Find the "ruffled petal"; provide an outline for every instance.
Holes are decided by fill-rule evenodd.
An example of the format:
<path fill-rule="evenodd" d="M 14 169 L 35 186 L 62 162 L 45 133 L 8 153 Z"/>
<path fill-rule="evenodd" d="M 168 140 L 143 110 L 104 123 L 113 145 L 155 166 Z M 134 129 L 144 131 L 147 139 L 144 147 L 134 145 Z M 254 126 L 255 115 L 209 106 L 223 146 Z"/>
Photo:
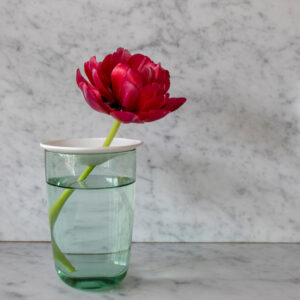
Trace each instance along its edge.
<path fill-rule="evenodd" d="M 171 112 L 167 110 L 150 110 L 152 111 L 144 112 L 140 112 L 138 115 L 141 120 L 145 122 L 152 122 L 160 119 L 166 116 L 166 115 Z"/>
<path fill-rule="evenodd" d="M 111 110 L 109 106 L 102 101 L 100 93 L 87 84 L 83 82 L 82 81 L 79 85 L 79 87 L 81 90 L 87 103 L 96 111 L 104 113 L 109 114 Z"/>
<path fill-rule="evenodd" d="M 140 73 L 142 76 L 143 80 L 143 84 L 146 85 L 152 83 L 154 79 L 154 75 L 155 75 L 154 71 L 152 67 L 145 67 Z"/>
<path fill-rule="evenodd" d="M 179 98 L 170 98 L 168 99 L 163 107 L 163 109 L 164 109 L 168 110 L 172 112 L 176 110 L 186 102 L 186 98 L 182 98 L 183 97 Z"/>
<path fill-rule="evenodd" d="M 130 52 L 126 49 L 122 48 L 118 48 L 112 55 L 111 60 L 110 58 L 110 63 L 111 71 L 118 63 L 127 64 L 128 64 L 129 60 L 131 56 Z"/>
<path fill-rule="evenodd" d="M 160 64 L 159 64 L 155 66 L 154 71 L 155 75 L 154 76 L 154 81 L 160 85 L 162 94 L 167 92 L 169 90 L 170 86 L 170 76 L 168 70 L 163 69 Z"/>
<path fill-rule="evenodd" d="M 81 82 L 82 83 L 88 84 L 88 83 L 84 77 L 82 75 L 79 69 L 79 67 L 76 72 L 76 81 L 78 86 L 80 86 Z"/>
<path fill-rule="evenodd" d="M 133 69 L 139 72 L 143 72 L 142 71 L 146 66 L 146 68 L 150 67 L 154 68 L 156 65 L 150 58 L 141 54 L 136 54 L 132 56 L 131 57 L 128 64 Z"/>
<path fill-rule="evenodd" d="M 89 67 L 91 71 L 94 69 L 96 69 L 98 64 L 96 58 L 96 56 L 94 56 L 90 58 L 89 63 Z"/>
<path fill-rule="evenodd" d="M 160 95 L 156 97 L 154 97 L 145 102 L 144 103 L 139 110 L 140 111 L 144 111 L 142 112 L 149 111 L 155 109 L 160 109 L 163 105 L 165 101 L 165 95 Z"/>
<path fill-rule="evenodd" d="M 102 71 L 105 78 L 110 85 L 111 82 L 111 73 L 117 64 L 121 63 L 127 65 L 131 56 L 130 52 L 127 50 L 123 48 L 119 48 L 112 54 L 110 54 L 105 57 L 102 63 Z"/>
<path fill-rule="evenodd" d="M 96 69 L 93 69 L 92 74 L 93 81 L 96 88 L 99 89 L 99 90 L 101 94 L 106 100 L 110 102 L 114 102 L 113 96 L 111 92 L 111 91 L 107 90 L 109 89 L 105 87 L 103 83 L 100 79 L 98 73 Z"/>
<path fill-rule="evenodd" d="M 142 75 L 144 85 L 151 83 L 154 79 L 155 75 L 154 70 L 153 68 L 157 65 L 152 61 L 151 62 L 150 58 L 141 54 L 135 54 L 130 58 L 129 62 L 129 66 L 133 69 L 140 73 L 141 77 Z"/>
<path fill-rule="evenodd" d="M 165 98 L 167 98 L 167 95 L 161 95 L 159 94 L 159 90 L 160 88 L 158 84 L 154 83 L 151 84 L 146 86 L 141 90 L 138 108 L 138 111 L 143 111 L 143 112 L 155 109 L 160 109 L 165 103 Z"/>
<path fill-rule="evenodd" d="M 112 116 L 116 119 L 123 123 L 143 123 L 143 121 L 135 114 L 131 112 L 121 111 L 113 111 L 109 114 Z"/>
<path fill-rule="evenodd" d="M 101 62 L 99 62 L 97 68 L 97 72 L 99 77 L 103 84 L 106 88 L 106 89 L 111 90 L 110 87 L 111 86 L 110 75 L 109 76 L 109 81 L 104 71 L 103 70 L 103 63 Z"/>
<path fill-rule="evenodd" d="M 95 56 L 91 57 L 89 61 L 84 63 L 84 68 L 86 75 L 91 83 L 94 84 L 92 74 L 92 70 L 96 68 L 97 68 L 97 61 Z"/>
<path fill-rule="evenodd" d="M 111 74 L 110 65 L 110 61 L 112 54 L 110 54 L 105 57 L 100 66 L 98 64 L 98 70 L 99 74 L 101 72 L 102 75 L 108 86 L 109 85 L 111 84 Z"/>
<path fill-rule="evenodd" d="M 138 103 L 139 95 L 139 90 L 142 86 L 142 80 L 138 73 L 131 69 L 126 65 L 119 63 L 113 70 L 111 76 L 113 92 L 115 96 L 119 102 L 126 111 L 135 111 Z"/>
<path fill-rule="evenodd" d="M 122 84 L 120 96 L 123 109 L 130 112 L 135 111 L 137 110 L 137 106 L 139 99 L 139 90 L 135 85 L 128 81 L 124 80 Z"/>
<path fill-rule="evenodd" d="M 121 104 L 121 98 L 120 94 L 121 94 L 122 85 L 124 78 L 126 78 L 127 73 L 128 69 L 128 66 L 122 64 L 118 64 L 114 69 L 111 74 L 112 88 L 114 94 L 120 102 Z"/>

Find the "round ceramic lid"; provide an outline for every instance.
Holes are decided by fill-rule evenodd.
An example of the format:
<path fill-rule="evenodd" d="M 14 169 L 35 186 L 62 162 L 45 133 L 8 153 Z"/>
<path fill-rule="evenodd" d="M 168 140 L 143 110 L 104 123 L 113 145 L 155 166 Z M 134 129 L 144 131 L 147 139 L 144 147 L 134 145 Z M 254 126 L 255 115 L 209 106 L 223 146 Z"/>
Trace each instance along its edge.
<path fill-rule="evenodd" d="M 50 141 L 40 143 L 40 146 L 46 150 L 53 152 L 68 153 L 105 153 L 120 152 L 132 150 L 143 144 L 143 142 L 139 140 L 128 139 L 122 138 L 114 138 L 112 142 L 109 147 L 101 147 L 106 138 L 100 138 L 82 138 L 66 139 Z"/>

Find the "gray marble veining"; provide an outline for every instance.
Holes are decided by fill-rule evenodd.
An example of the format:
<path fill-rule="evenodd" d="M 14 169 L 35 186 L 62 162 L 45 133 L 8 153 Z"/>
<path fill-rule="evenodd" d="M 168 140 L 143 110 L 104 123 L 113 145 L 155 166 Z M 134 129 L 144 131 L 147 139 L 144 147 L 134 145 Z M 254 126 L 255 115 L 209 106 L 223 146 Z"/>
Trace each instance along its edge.
<path fill-rule="evenodd" d="M 75 70 L 94 54 L 99 59 L 119 46 L 148 55 L 170 70 L 172 80 L 171 95 L 187 97 L 188 101 L 180 110 L 160 121 L 143 125 L 125 125 L 120 128 L 119 137 L 144 139 L 145 145 L 138 150 L 138 172 L 134 240 L 141 241 L 300 241 L 300 122 L 300 6 L 297 0 L 284 1 L 278 0 L 231 1 L 195 0 L 182 1 L 160 0 L 139 1 L 135 0 L 74 1 L 62 0 L 43 1 L 27 0 L 1 0 L 0 5 L 0 169 L 0 240 L 49 240 L 43 168 L 43 154 L 38 144 L 42 140 L 73 137 L 106 136 L 112 124 L 112 119 L 91 110 L 85 103 L 75 81 Z"/>
<path fill-rule="evenodd" d="M 298 300 L 300 293 L 300 244 L 179 244 L 175 243 L 171 244 L 133 244 L 131 263 L 127 276 L 123 282 L 110 291 L 98 293 L 89 293 L 75 290 L 65 285 L 57 276 L 55 272 L 49 243 L 2 243 L 0 245 L 0 298 L 7 300 L 28 299 L 32 300 L 73 299 L 103 299 L 110 300 L 119 299 L 172 300 L 183 299 L 230 300 Z"/>

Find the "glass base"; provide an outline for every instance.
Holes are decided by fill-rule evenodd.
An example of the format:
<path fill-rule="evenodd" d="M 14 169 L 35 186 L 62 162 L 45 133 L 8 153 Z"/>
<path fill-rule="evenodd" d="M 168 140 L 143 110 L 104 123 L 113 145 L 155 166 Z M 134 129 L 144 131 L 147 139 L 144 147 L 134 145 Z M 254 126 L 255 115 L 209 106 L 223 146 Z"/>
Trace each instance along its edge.
<path fill-rule="evenodd" d="M 60 269 L 56 269 L 58 275 L 63 282 L 72 287 L 80 290 L 93 291 L 99 291 L 111 289 L 114 286 L 120 282 L 124 279 L 127 273 L 127 270 L 123 273 L 117 276 L 111 277 L 73 277 L 69 276 L 64 273 Z"/>

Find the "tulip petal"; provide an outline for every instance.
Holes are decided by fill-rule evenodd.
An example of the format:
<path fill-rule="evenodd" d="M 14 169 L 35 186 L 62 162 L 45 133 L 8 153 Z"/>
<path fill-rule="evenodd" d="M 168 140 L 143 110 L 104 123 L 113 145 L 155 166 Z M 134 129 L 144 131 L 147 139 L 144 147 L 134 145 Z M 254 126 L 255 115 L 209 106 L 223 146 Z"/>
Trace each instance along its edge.
<path fill-rule="evenodd" d="M 153 69 L 156 65 L 152 60 L 151 62 L 150 58 L 141 54 L 135 54 L 130 58 L 129 62 L 129 66 L 141 74 L 143 79 L 144 85 L 153 81 L 155 74 Z"/>
<path fill-rule="evenodd" d="M 96 69 L 98 64 L 96 58 L 96 56 L 94 56 L 90 58 L 89 63 L 89 67 L 91 71 L 94 69 Z"/>
<path fill-rule="evenodd" d="M 87 62 L 85 63 L 84 64 L 84 70 L 87 77 L 90 82 L 90 83 L 94 84 L 92 77 L 92 74 L 90 70 L 88 65 L 89 63 Z"/>
<path fill-rule="evenodd" d="M 82 75 L 79 69 L 79 67 L 76 72 L 76 78 L 77 84 L 79 87 L 81 83 L 83 83 L 88 84 L 88 83 L 84 77 Z"/>
<path fill-rule="evenodd" d="M 97 72 L 99 77 L 103 84 L 106 88 L 106 89 L 110 91 L 111 90 L 110 87 L 111 86 L 110 75 L 108 76 L 107 77 L 104 71 L 103 64 L 103 62 L 99 62 L 97 68 Z"/>
<path fill-rule="evenodd" d="M 168 70 L 164 70 L 159 63 L 154 69 L 154 73 L 155 73 L 154 77 L 155 77 L 154 81 L 158 83 L 160 85 L 162 94 L 167 92 L 169 90 L 170 86 L 170 78 Z"/>
<path fill-rule="evenodd" d="M 102 101 L 100 93 L 87 84 L 83 82 L 79 85 L 79 86 L 82 91 L 82 92 L 87 103 L 96 111 L 104 113 L 109 114 L 111 110 L 109 106 Z M 97 97 L 96 95 L 97 93 Z"/>
<path fill-rule="evenodd" d="M 135 111 L 138 103 L 139 95 L 139 90 L 142 86 L 142 80 L 138 73 L 131 69 L 126 65 L 119 63 L 113 70 L 111 76 L 113 92 L 115 96 L 119 102 L 126 111 Z"/>
<path fill-rule="evenodd" d="M 166 102 L 164 106 L 163 105 L 163 109 L 164 109 L 168 110 L 172 112 L 176 110 L 182 105 L 186 102 L 186 98 L 169 98 Z"/>
<path fill-rule="evenodd" d="M 118 99 L 120 102 L 120 97 L 121 85 L 123 81 L 123 80 L 126 76 L 128 68 L 128 67 L 122 64 L 118 65 L 113 69 L 113 70 L 111 74 L 112 88 L 114 94 Z"/>
<path fill-rule="evenodd" d="M 144 112 L 140 112 L 138 115 L 141 120 L 145 122 L 152 122 L 162 118 L 166 116 L 166 115 L 171 112 L 167 110 L 150 110 L 152 111 Z"/>
<path fill-rule="evenodd" d="M 111 75 L 113 88 L 114 90 L 114 88 L 118 90 L 123 80 L 127 80 L 138 88 L 141 88 L 143 84 L 140 75 L 136 72 L 126 65 L 119 63 L 113 70 Z"/>
<path fill-rule="evenodd" d="M 147 67 L 143 69 L 140 73 L 142 76 L 143 77 L 143 81 L 144 85 L 145 85 L 149 84 L 153 82 L 155 73 L 154 72 L 153 68 L 149 67 Z"/>
<path fill-rule="evenodd" d="M 137 87 L 128 81 L 124 80 L 122 84 L 120 98 L 123 100 L 121 101 L 123 109 L 130 112 L 131 111 L 136 111 L 137 106 L 139 98 L 139 91 Z"/>
<path fill-rule="evenodd" d="M 113 111 L 109 114 L 112 116 L 116 119 L 123 123 L 143 123 L 143 121 L 135 114 L 131 112 L 121 111 Z"/>
<path fill-rule="evenodd" d="M 127 65 L 131 55 L 129 51 L 123 48 L 119 48 L 112 54 L 110 54 L 105 57 L 102 63 L 102 67 L 103 73 L 105 78 L 110 85 L 111 82 L 111 73 L 117 64 L 122 63 L 126 65 Z"/>
<path fill-rule="evenodd" d="M 100 79 L 98 75 L 98 73 L 96 69 L 93 69 L 92 74 L 93 81 L 96 88 L 99 89 L 99 90 L 101 94 L 106 100 L 110 102 L 114 102 L 113 96 L 111 92 L 106 88 Z"/>
<path fill-rule="evenodd" d="M 97 68 L 97 61 L 95 56 L 91 57 L 89 61 L 84 63 L 84 68 L 86 75 L 91 83 L 94 84 L 92 76 L 92 70 L 95 68 Z"/>
<path fill-rule="evenodd" d="M 144 111 L 142 112 L 149 111 L 155 109 L 160 109 L 163 105 L 165 101 L 165 96 L 163 95 L 159 95 L 159 96 L 149 99 L 140 106 L 139 111 Z"/>
<path fill-rule="evenodd" d="M 107 84 L 110 85 L 111 83 L 111 78 L 110 61 L 112 54 L 108 54 L 104 59 L 101 64 L 101 67 L 98 66 L 98 68 L 100 68 L 101 68 L 101 73 L 103 76 Z M 99 69 L 98 70 L 98 71 L 100 74 Z"/>
<path fill-rule="evenodd" d="M 154 83 L 151 84 L 146 86 L 141 90 L 139 103 L 138 107 L 138 111 L 147 111 L 155 109 L 160 109 L 165 103 L 165 98 L 167 98 L 167 95 L 159 95 L 159 90 L 160 88 L 158 84 Z"/>
<path fill-rule="evenodd" d="M 118 48 L 112 55 L 110 60 L 110 64 L 111 72 L 115 66 L 120 63 L 124 64 L 128 64 L 128 62 L 131 56 L 130 52 L 126 49 L 122 48 Z"/>
<path fill-rule="evenodd" d="M 154 68 L 156 66 L 153 61 L 150 60 L 150 58 L 141 54 L 136 54 L 132 56 L 131 57 L 128 64 L 131 68 L 139 72 L 142 72 L 145 67 L 147 68 L 150 67 Z"/>
<path fill-rule="evenodd" d="M 169 89 L 170 87 L 170 78 L 169 71 L 167 70 L 163 70 L 162 73 L 162 81 L 164 82 L 164 86 L 163 90 L 165 94 Z"/>

